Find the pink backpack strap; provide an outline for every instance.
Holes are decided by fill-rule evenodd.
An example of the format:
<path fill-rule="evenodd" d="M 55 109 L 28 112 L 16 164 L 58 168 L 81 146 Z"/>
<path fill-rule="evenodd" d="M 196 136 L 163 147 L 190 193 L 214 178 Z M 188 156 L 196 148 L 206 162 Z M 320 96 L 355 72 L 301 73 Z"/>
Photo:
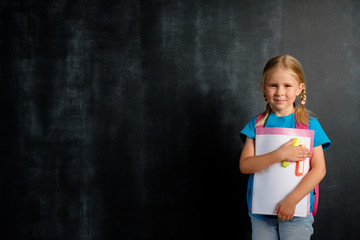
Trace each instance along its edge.
<path fill-rule="evenodd" d="M 256 125 L 264 115 L 264 113 L 262 113 L 258 115 L 256 119 Z M 263 125 L 259 126 L 256 127 L 262 128 L 265 126 Z"/>
<path fill-rule="evenodd" d="M 319 196 L 319 186 L 318 184 L 314 190 L 314 198 L 313 209 L 312 213 L 314 217 L 315 216 L 318 208 Z"/>
<path fill-rule="evenodd" d="M 304 125 L 300 123 L 298 123 L 295 119 L 295 128 L 298 129 L 308 129 L 308 125 Z"/>

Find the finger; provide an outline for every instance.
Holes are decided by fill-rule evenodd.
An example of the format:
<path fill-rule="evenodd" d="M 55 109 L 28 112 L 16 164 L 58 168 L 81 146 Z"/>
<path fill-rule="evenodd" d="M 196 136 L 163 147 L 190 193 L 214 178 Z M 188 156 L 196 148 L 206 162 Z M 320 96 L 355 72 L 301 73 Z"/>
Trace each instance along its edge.
<path fill-rule="evenodd" d="M 302 152 L 308 155 L 312 153 L 306 148 L 301 149 L 304 151 Z"/>
<path fill-rule="evenodd" d="M 306 160 L 305 159 L 310 157 L 311 155 L 309 151 L 301 151 L 298 155 L 298 159 L 302 160 Z"/>
<path fill-rule="evenodd" d="M 287 219 L 286 215 L 282 214 L 279 214 L 278 218 L 282 221 L 286 221 Z"/>
<path fill-rule="evenodd" d="M 304 160 L 310 156 L 306 153 L 303 153 L 302 157 L 303 159 Z"/>
<path fill-rule="evenodd" d="M 288 221 L 289 220 L 289 216 L 288 215 L 284 215 L 283 217 L 283 221 Z"/>
<path fill-rule="evenodd" d="M 309 157 L 306 156 L 301 156 L 297 157 L 296 161 L 302 161 L 307 160 L 305 159 Z"/>
<path fill-rule="evenodd" d="M 273 212 L 276 214 L 280 213 L 279 212 L 280 205 L 278 204 L 276 207 L 275 211 Z"/>
<path fill-rule="evenodd" d="M 291 139 L 287 142 L 283 145 L 289 146 L 293 143 L 295 139 L 293 138 Z"/>

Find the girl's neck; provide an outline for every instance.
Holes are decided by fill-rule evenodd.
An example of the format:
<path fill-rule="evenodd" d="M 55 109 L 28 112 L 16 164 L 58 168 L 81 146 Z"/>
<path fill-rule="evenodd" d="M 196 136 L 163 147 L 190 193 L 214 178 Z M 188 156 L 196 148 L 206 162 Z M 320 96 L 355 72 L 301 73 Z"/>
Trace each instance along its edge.
<path fill-rule="evenodd" d="M 273 111 L 272 109 L 272 114 L 273 112 L 276 116 L 281 117 L 289 116 L 291 114 L 295 112 L 295 108 L 290 108 L 292 109 L 288 109 L 281 111 Z"/>

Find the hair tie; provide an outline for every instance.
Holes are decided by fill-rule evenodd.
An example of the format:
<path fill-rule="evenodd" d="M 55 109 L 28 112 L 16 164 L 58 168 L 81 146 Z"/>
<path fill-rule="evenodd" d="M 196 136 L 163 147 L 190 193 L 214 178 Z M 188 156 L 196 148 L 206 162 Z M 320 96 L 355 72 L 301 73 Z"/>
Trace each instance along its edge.
<path fill-rule="evenodd" d="M 305 105 L 306 102 L 305 101 L 301 101 L 301 105 Z"/>

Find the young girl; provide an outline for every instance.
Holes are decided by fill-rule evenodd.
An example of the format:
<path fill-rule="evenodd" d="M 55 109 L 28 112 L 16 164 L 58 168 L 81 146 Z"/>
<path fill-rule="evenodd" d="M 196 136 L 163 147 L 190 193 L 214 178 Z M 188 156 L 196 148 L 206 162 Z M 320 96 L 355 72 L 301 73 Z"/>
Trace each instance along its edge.
<path fill-rule="evenodd" d="M 331 144 L 329 139 L 316 119 L 308 115 L 305 107 L 306 99 L 306 88 L 304 74 L 300 63 L 293 57 L 286 55 L 271 58 L 264 68 L 261 85 L 266 103 L 266 109 L 261 119 L 256 123 L 257 117 L 252 118 L 250 122 L 241 130 L 240 135 L 245 142 L 241 155 L 239 165 L 241 172 L 245 174 L 250 174 L 247 193 L 247 200 L 252 226 L 252 239 L 258 239 L 262 240 L 269 239 L 309 239 L 313 232 L 312 224 L 314 220 L 312 214 L 305 217 L 294 217 L 295 209 L 298 202 L 311 192 L 310 203 L 312 208 L 314 200 L 313 190 L 320 182 L 324 177 L 326 172 L 325 161 L 323 151 L 327 149 Z M 274 164 L 284 160 L 294 162 L 304 160 L 311 156 L 311 169 L 304 177 L 294 190 L 287 195 L 283 200 L 279 202 L 274 212 L 277 215 L 264 215 L 252 214 L 250 210 L 252 205 L 252 197 L 254 174 L 265 169 Z M 298 124 L 307 125 L 309 130 L 315 130 L 313 147 L 313 151 L 309 152 L 306 148 L 291 146 L 293 139 L 288 142 L 278 149 L 272 152 L 263 155 L 255 156 L 255 128 L 259 126 L 270 127 L 295 128 L 295 120 Z M 298 107 L 294 100 L 300 95 L 301 104 Z"/>

